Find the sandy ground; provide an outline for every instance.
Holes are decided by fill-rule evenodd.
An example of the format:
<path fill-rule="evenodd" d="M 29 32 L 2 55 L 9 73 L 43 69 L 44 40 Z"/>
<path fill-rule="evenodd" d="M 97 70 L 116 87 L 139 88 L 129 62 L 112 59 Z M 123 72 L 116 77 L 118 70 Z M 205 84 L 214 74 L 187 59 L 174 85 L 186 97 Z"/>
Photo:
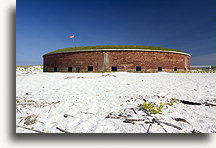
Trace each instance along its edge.
<path fill-rule="evenodd" d="M 194 133 L 216 133 L 216 121 L 215 117 L 216 111 L 215 78 L 215 73 L 167 73 L 163 72 L 159 73 L 129 73 L 125 72 L 107 73 L 43 73 L 40 67 L 26 69 L 18 68 L 16 72 L 16 133 L 36 133 L 40 132 L 51 133 L 60 133 L 64 132 L 73 133 Z M 165 104 L 160 114 L 151 114 L 148 109 L 144 109 L 139 105 L 145 103 L 153 102 L 156 107 L 161 104 Z M 166 105 L 173 100 L 177 100 L 171 105 Z M 185 104 L 184 101 L 188 101 L 196 104 Z"/>

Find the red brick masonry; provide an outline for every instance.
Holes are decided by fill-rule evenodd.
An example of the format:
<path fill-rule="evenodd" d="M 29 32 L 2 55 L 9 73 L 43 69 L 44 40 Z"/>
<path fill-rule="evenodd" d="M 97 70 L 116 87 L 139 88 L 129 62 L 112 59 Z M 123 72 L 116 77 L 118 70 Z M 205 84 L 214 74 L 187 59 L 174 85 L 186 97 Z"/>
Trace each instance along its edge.
<path fill-rule="evenodd" d="M 176 70 L 179 71 L 190 70 L 190 55 L 185 53 L 176 52 L 168 51 L 156 51 L 134 50 L 123 50 L 118 49 L 114 50 L 102 49 L 101 50 L 97 50 L 75 51 L 69 52 L 53 53 L 47 54 L 43 56 L 44 60 L 44 71 L 51 72 L 57 71 L 58 72 L 66 72 L 71 71 L 68 69 L 72 69 L 72 72 L 87 72 L 92 70 L 92 68 L 94 72 L 99 72 L 116 70 L 115 67 L 117 68 L 117 71 L 132 71 L 151 72 L 161 70 L 159 67 L 161 67 L 163 71 L 172 71 Z"/>

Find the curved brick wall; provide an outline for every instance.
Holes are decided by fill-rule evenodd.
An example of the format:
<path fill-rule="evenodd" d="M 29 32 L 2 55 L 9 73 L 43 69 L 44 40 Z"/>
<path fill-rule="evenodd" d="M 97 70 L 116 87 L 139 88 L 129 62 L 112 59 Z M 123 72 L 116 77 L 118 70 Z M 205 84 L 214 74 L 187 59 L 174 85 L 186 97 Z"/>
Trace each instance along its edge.
<path fill-rule="evenodd" d="M 166 51 L 168 52 L 162 51 L 152 51 L 130 50 L 91 50 L 87 51 L 77 51 L 69 52 L 55 53 L 47 54 L 43 56 L 44 60 L 44 71 L 53 72 L 55 71 L 60 72 L 67 72 L 72 70 L 72 72 L 87 72 L 92 70 L 96 72 L 105 71 L 109 71 L 116 70 L 115 67 L 117 68 L 117 71 L 132 71 L 151 72 L 161 70 L 157 67 L 161 67 L 163 71 L 174 71 L 174 66 L 179 71 L 189 70 L 190 66 L 190 55 L 188 54 L 174 52 Z"/>

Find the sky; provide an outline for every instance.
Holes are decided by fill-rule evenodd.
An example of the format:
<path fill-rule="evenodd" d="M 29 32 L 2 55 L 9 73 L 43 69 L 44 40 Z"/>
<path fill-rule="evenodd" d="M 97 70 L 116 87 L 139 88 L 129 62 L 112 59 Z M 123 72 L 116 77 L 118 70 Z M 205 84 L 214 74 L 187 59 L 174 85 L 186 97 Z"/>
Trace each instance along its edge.
<path fill-rule="evenodd" d="M 154 46 L 171 48 L 180 50 L 191 54 L 191 65 L 215 65 L 216 49 L 216 0 L 17 0 L 16 7 L 16 65 L 37 65 L 43 63 L 43 55 L 49 52 L 59 49 L 77 46 L 112 45 L 135 45 Z M 72 33 L 75 37 L 74 40 L 69 38 Z"/>

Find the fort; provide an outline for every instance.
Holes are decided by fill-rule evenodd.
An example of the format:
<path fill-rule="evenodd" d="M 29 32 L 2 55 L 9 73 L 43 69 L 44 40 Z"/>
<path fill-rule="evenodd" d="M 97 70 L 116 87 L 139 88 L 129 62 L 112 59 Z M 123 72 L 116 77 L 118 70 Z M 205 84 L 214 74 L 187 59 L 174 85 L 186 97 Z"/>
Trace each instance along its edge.
<path fill-rule="evenodd" d="M 167 48 L 161 47 L 145 46 L 127 45 L 105 45 L 103 46 L 95 46 L 75 47 L 62 49 L 51 52 L 43 55 L 43 71 L 46 72 L 107 72 L 116 71 L 139 72 L 146 72 L 169 71 L 167 72 L 174 71 L 188 71 L 190 68 L 190 54 L 174 49 Z"/>

